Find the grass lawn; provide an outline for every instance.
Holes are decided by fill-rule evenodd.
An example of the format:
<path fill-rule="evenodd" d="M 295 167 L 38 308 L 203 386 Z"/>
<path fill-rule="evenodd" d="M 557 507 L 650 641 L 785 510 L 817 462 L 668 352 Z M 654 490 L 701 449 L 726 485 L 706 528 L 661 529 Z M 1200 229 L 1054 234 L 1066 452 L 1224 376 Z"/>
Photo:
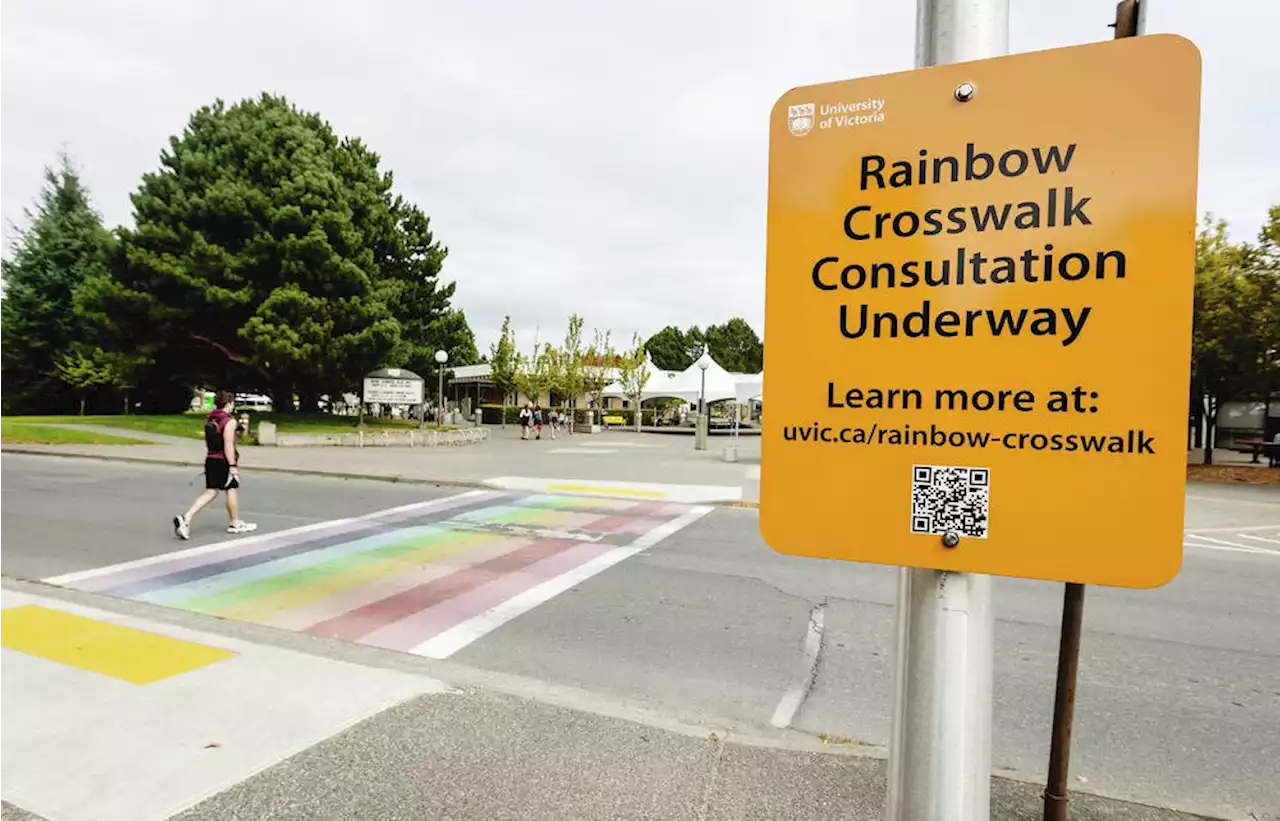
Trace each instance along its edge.
<path fill-rule="evenodd" d="M 139 415 L 77 416 L 73 415 L 59 416 L 22 416 L 6 417 L 5 421 L 26 425 L 31 424 L 69 424 L 92 425 L 187 438 L 203 439 L 203 433 L 200 421 L 202 416 L 194 414 L 174 414 L 170 415 Z"/>
<path fill-rule="evenodd" d="M 150 444 L 146 441 L 95 432 L 60 428 L 37 424 L 31 424 L 5 419 L 0 421 L 0 442 L 7 444 L 100 444 L 113 445 Z"/>
<path fill-rule="evenodd" d="M 32 416 L 8 417 L 3 421 L 23 425 L 42 424 L 74 424 L 93 425 L 201 440 L 203 436 L 203 413 L 180 414 L 81 416 Z M 251 431 L 256 434 L 256 426 L 259 421 L 274 421 L 280 433 L 344 433 L 357 431 L 358 417 L 335 416 L 327 414 L 298 414 L 286 415 L 263 412 L 250 412 Z M 366 417 L 364 426 L 365 430 L 417 428 L 417 422 L 401 420 L 379 420 Z M 430 425 L 431 429 L 449 429 Z"/>

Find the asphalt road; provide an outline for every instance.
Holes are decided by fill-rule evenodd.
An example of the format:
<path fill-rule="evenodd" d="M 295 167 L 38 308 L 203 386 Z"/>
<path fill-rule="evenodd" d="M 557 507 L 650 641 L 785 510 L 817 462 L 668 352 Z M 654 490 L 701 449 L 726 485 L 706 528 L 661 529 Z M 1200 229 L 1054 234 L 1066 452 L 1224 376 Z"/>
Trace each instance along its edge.
<path fill-rule="evenodd" d="M 194 519 L 191 542 L 179 542 L 173 537 L 172 517 L 185 511 L 204 488 L 204 478 L 198 471 L 118 462 L 4 454 L 1 463 L 4 543 L 0 566 L 6 576 L 37 579 L 119 563 L 197 545 L 227 540 L 227 514 L 220 498 L 206 508 Z M 451 489 L 311 477 L 290 477 L 246 472 L 242 476 L 241 517 L 258 524 L 260 532 L 271 532 L 328 520 L 355 516 L 456 492 Z"/>
<path fill-rule="evenodd" d="M 824 639 L 813 688 L 794 718 L 796 728 L 836 740 L 882 744 L 888 735 L 894 570 L 780 556 L 761 543 L 753 511 L 718 509 L 673 536 L 511 621 L 452 657 L 463 663 L 650 702 L 681 714 L 765 726 L 795 678 L 812 611 L 823 607 Z M 1280 494 L 1271 489 L 1199 486 L 1188 494 L 1188 527 L 1205 547 L 1188 548 L 1182 575 L 1154 592 L 1089 588 L 1072 771 L 1095 790 L 1118 797 L 1230 817 L 1280 818 L 1280 571 L 1280 544 L 1257 539 L 1280 539 Z M 199 490 L 186 472 L 163 468 L 11 455 L 3 457 L 3 574 L 39 578 L 175 550 L 168 520 Z M 1043 775 L 1047 756 L 1061 585 L 998 580 L 994 765 L 1029 775 Z M 442 495 L 427 487 L 259 475 L 245 492 L 245 515 L 271 530 L 364 513 Z M 196 525 L 196 542 L 222 540 L 223 512 L 211 510 Z M 1264 553 L 1229 547 L 1253 544 Z"/>

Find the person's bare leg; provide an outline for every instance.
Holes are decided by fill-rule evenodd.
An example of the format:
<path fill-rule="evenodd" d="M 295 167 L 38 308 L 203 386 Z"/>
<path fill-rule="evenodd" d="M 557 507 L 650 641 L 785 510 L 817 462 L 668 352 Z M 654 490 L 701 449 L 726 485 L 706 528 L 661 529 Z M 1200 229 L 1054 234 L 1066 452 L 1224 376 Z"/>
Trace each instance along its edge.
<path fill-rule="evenodd" d="M 238 491 L 234 488 L 226 491 L 226 506 L 229 518 L 229 523 L 234 523 L 239 520 L 238 509 Z"/>
<path fill-rule="evenodd" d="M 185 520 L 190 521 L 197 513 L 214 500 L 217 495 L 218 491 L 213 489 L 208 489 L 199 496 L 183 516 Z"/>

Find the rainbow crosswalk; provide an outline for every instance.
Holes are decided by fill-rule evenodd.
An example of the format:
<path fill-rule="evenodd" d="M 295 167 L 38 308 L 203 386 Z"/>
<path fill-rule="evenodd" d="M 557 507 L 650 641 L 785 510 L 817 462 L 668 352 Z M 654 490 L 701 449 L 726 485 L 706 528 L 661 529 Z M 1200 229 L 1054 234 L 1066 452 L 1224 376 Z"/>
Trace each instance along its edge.
<path fill-rule="evenodd" d="M 45 581 L 75 589 L 438 658 L 450 655 L 495 628 L 587 578 L 652 545 L 709 512 L 711 508 L 659 501 L 491 491 L 474 491 L 363 516 L 192 549 Z"/>

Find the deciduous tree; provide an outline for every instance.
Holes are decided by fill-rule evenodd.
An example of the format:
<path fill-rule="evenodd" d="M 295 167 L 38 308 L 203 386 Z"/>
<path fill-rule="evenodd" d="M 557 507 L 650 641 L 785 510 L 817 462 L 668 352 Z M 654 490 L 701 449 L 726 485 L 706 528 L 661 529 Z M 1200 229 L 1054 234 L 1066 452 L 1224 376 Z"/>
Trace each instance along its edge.
<path fill-rule="evenodd" d="M 60 357 L 55 367 L 55 372 L 61 381 L 75 391 L 78 397 L 78 412 L 82 417 L 85 413 L 85 407 L 89 393 L 95 389 L 108 388 L 124 392 L 126 414 L 128 410 L 128 389 L 133 386 L 139 360 L 129 354 L 105 351 L 99 348 L 81 343 L 74 345 L 69 352 Z"/>
<path fill-rule="evenodd" d="M 572 314 L 568 320 L 568 325 L 563 345 L 559 350 L 560 368 L 559 390 L 566 396 L 569 409 L 569 431 L 573 434 L 578 399 L 585 391 L 585 383 L 584 370 L 586 362 L 586 352 L 584 348 L 582 335 L 584 320 L 580 315 Z"/>
<path fill-rule="evenodd" d="M 757 334 L 745 320 L 735 317 L 723 324 L 708 326 L 705 333 L 706 342 L 713 358 L 725 369 L 732 372 L 753 374 L 761 372 L 763 365 L 763 345 Z"/>
<path fill-rule="evenodd" d="M 642 429 L 642 412 L 641 405 L 644 391 L 650 377 L 644 341 L 636 333 L 633 337 L 632 346 L 617 358 L 618 380 L 625 395 L 635 410 L 635 421 L 637 433 Z"/>
<path fill-rule="evenodd" d="M 593 340 L 584 357 L 583 376 L 584 392 L 591 398 L 594 408 L 602 414 L 604 389 L 613 381 L 617 358 L 610 339 L 610 332 L 597 329 L 594 333 Z"/>
<path fill-rule="evenodd" d="M 529 402 L 540 405 L 542 393 L 549 390 L 555 381 L 552 347 L 548 344 L 540 344 L 536 341 L 529 355 L 521 354 L 518 358 L 516 377 L 517 390 L 525 396 Z"/>
<path fill-rule="evenodd" d="M 735 317 L 720 325 L 709 325 L 705 331 L 694 325 L 683 331 L 674 326 L 667 326 L 649 338 L 645 344 L 656 366 L 665 370 L 684 370 L 691 366 L 701 354 L 705 345 L 715 360 L 727 370 L 743 373 L 759 373 L 763 368 L 763 345 L 758 335 L 744 319 Z"/>
<path fill-rule="evenodd" d="M 506 409 L 509 397 L 517 388 L 517 370 L 519 365 L 514 332 L 511 327 L 510 316 L 505 316 L 498 341 L 490 349 L 491 379 L 502 395 L 502 426 L 505 427 Z"/>
<path fill-rule="evenodd" d="M 1205 464 L 1212 464 L 1219 408 L 1225 400 L 1265 399 L 1274 381 L 1276 350 L 1280 345 L 1273 330 L 1278 289 L 1275 274 L 1268 271 L 1267 250 L 1229 242 L 1226 223 L 1206 215 L 1197 238 L 1192 363 L 1193 397 L 1200 402 L 1206 433 L 1203 443 Z"/>
<path fill-rule="evenodd" d="M 646 341 L 645 346 L 657 367 L 666 370 L 682 371 L 693 363 L 694 358 L 689 356 L 684 333 L 678 328 L 674 326 L 667 326 L 652 336 Z"/>

